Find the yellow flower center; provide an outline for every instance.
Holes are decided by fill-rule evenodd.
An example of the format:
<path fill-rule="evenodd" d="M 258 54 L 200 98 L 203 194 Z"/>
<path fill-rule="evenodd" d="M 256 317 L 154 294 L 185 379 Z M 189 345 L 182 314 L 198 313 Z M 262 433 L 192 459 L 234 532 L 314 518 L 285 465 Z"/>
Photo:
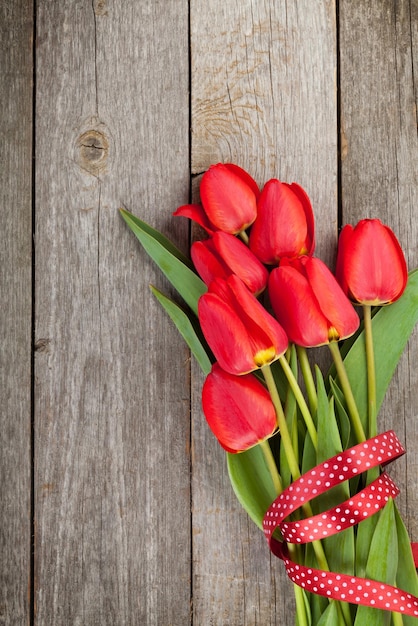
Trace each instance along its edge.
<path fill-rule="evenodd" d="M 339 341 L 340 337 L 340 336 L 335 327 L 331 326 L 328 330 L 328 338 L 330 342 L 333 341 Z"/>
<path fill-rule="evenodd" d="M 259 367 L 262 367 L 274 361 L 277 355 L 274 346 L 270 346 L 272 347 L 266 349 L 260 350 L 255 354 L 254 359 L 255 364 Z"/>

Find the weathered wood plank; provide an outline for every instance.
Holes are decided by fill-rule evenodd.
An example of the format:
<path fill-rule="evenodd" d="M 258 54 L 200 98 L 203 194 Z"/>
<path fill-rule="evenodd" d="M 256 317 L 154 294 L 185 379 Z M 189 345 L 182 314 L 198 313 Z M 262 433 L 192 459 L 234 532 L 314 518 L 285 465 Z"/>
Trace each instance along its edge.
<path fill-rule="evenodd" d="M 169 221 L 169 212 L 187 200 L 189 183 L 187 2 L 75 2 L 39 2 L 37 21 L 38 49 L 36 179 L 36 339 L 42 347 L 36 354 L 35 423 L 35 496 L 36 518 L 35 555 L 36 625 L 187 624 L 190 610 L 189 431 L 187 353 L 184 344 L 148 291 L 149 282 L 164 283 L 118 215 L 117 208 L 124 205 L 183 243 L 188 226 Z"/>
<path fill-rule="evenodd" d="M 418 193 L 417 78 L 414 72 L 418 62 L 418 5 L 415 0 L 407 1 L 377 0 L 366 3 L 354 3 L 344 0 L 340 4 L 342 148 L 342 197 L 343 219 L 344 223 L 354 223 L 365 217 L 379 218 L 395 231 L 407 256 L 410 269 L 418 267 Z M 418 413 L 418 335 L 414 333 L 388 393 L 379 422 L 381 429 L 394 428 L 406 445 L 409 454 L 389 469 L 402 490 L 397 501 L 413 540 L 418 541 L 418 523 L 416 513 L 418 490 L 416 479 L 418 471 L 418 429 L 416 417 Z"/>
<path fill-rule="evenodd" d="M 170 219 L 169 212 L 188 197 L 188 96 L 187 3 L 170 0 L 163 3 L 47 2 L 38 4 L 36 199 L 35 532 L 35 624 L 190 624 L 190 571 L 192 579 L 194 624 L 289 624 L 292 594 L 280 563 L 270 560 L 263 537 L 238 506 L 229 484 L 223 454 L 205 425 L 200 409 L 201 376 L 193 369 L 192 522 L 190 526 L 188 355 L 180 338 L 149 295 L 148 282 L 164 283 L 116 214 L 119 204 L 131 208 L 185 246 L 187 225 Z M 312 197 L 318 223 L 318 254 L 332 261 L 337 222 L 336 33 L 334 2 L 233 4 L 190 2 L 192 46 L 192 170 L 196 175 L 215 161 L 235 161 L 250 171 L 260 183 L 272 176 L 300 182 Z M 0 375 L 2 399 L 0 622 L 22 624 L 29 621 L 30 520 L 31 170 L 31 3 L 2 3 L 2 61 L 1 174 L 2 206 L 17 209 L 2 212 L 1 283 L 3 348 Z M 412 268 L 418 265 L 416 93 L 418 10 L 416 1 L 352 3 L 340 1 L 341 96 L 343 129 L 342 204 L 344 221 L 353 222 L 366 215 L 383 218 L 398 233 Z M 383 411 L 382 427 L 394 426 L 408 446 L 408 457 L 391 470 L 403 490 L 399 503 L 414 540 L 418 539 L 415 511 L 418 432 L 415 419 L 418 407 L 415 335 L 400 366 Z M 193 529 L 193 564 L 189 540 Z"/>
<path fill-rule="evenodd" d="M 192 109 L 192 172 L 196 174 L 206 170 L 211 163 L 232 161 L 244 167 L 262 184 L 269 178 L 276 177 L 288 182 L 297 181 L 304 186 L 311 197 L 317 218 L 318 252 L 326 261 L 333 257 L 337 227 L 336 36 L 335 5 L 333 1 L 273 2 L 254 3 L 249 0 L 238 3 L 192 1 L 191 6 Z M 194 372 L 193 425 L 193 567 L 193 602 L 195 623 L 227 625 L 292 624 L 292 590 L 281 563 L 270 558 L 264 537 L 240 508 L 228 483 L 224 455 L 205 424 L 200 409 L 201 376 Z"/>
<path fill-rule="evenodd" d="M 332 0 L 296 3 L 276 2 L 252 3 L 247 0 L 241 3 L 205 2 L 194 0 L 191 4 L 192 103 L 192 173 L 199 173 L 216 161 L 234 161 L 246 166 L 260 184 L 272 176 L 288 182 L 297 181 L 308 191 L 317 216 L 318 254 L 328 259 L 332 250 L 331 242 L 337 230 L 336 200 L 337 196 L 336 107 L 336 31 L 335 4 Z"/>
<path fill-rule="evenodd" d="M 18 3 L 6 1 L 0 5 L 0 95 L 2 106 L 0 120 L 0 195 L 1 199 L 0 224 L 1 241 L 0 250 L 0 298 L 2 310 L 0 317 L 1 355 L 0 366 L 0 623 L 10 625 L 22 625 L 30 622 L 31 519 L 31 383 L 32 271 L 31 267 L 32 243 L 32 144 L 33 8 L 31 0 Z"/>

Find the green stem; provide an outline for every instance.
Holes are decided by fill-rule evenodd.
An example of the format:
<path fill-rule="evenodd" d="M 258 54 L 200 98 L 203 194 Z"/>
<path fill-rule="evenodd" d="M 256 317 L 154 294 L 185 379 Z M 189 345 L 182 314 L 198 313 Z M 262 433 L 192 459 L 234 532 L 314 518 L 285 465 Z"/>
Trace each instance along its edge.
<path fill-rule="evenodd" d="M 263 374 L 275 409 L 282 442 L 293 480 L 298 479 L 301 475 L 297 459 L 295 454 L 281 402 L 274 379 L 270 366 L 266 365 L 262 369 Z"/>
<path fill-rule="evenodd" d="M 265 380 L 275 408 L 282 442 L 289 467 L 293 480 L 297 480 L 301 475 L 297 459 L 293 449 L 292 443 L 287 424 L 278 392 L 270 366 L 266 365 L 262 369 Z M 327 560 L 321 543 L 318 539 L 312 542 L 319 567 L 324 570 L 329 571 Z M 313 514 L 309 501 L 302 506 L 304 514 L 310 518 Z"/>
<path fill-rule="evenodd" d="M 397 612 L 392 612 L 392 618 L 393 626 L 404 626 L 404 624 L 402 614 L 401 614 Z"/>
<path fill-rule="evenodd" d="M 318 446 L 317 437 L 317 431 L 310 412 L 298 383 L 289 364 L 286 359 L 282 356 L 279 360 L 290 386 L 295 396 L 298 405 L 315 449 L 316 451 Z"/>
<path fill-rule="evenodd" d="M 293 480 L 297 480 L 301 475 L 297 459 L 292 444 L 281 402 L 270 366 L 266 365 L 262 369 L 263 374 L 276 412 L 278 423 L 283 445 Z M 315 539 L 312 543 L 318 565 L 323 571 L 330 571 L 324 550 L 321 541 Z M 347 626 L 352 623 L 348 605 L 345 603 L 338 603 L 338 610 Z M 313 513 L 310 503 L 308 502 L 301 506 L 306 517 L 312 517 Z M 293 373 L 285 358 L 282 358 L 291 374 L 294 380 Z M 303 399 L 299 386 L 296 384 L 300 394 Z M 306 411 L 308 409 L 305 402 Z M 288 378 L 290 384 L 292 384 Z"/>
<path fill-rule="evenodd" d="M 280 475 L 278 471 L 276 463 L 269 444 L 268 440 L 264 440 L 259 444 L 264 455 L 272 480 L 277 496 L 283 491 L 282 483 Z"/>
<path fill-rule="evenodd" d="M 349 605 L 345 602 L 341 602 L 336 600 L 331 600 L 336 604 L 338 616 L 339 626 L 352 626 L 352 622 L 350 609 Z"/>
<path fill-rule="evenodd" d="M 294 593 L 296 602 L 296 606 L 297 622 L 298 626 L 309 626 L 308 618 L 306 614 L 305 601 L 303 596 L 304 592 L 300 586 L 294 583 Z"/>
<path fill-rule="evenodd" d="M 296 348 L 307 393 L 310 407 L 311 414 L 316 413 L 317 407 L 317 395 L 316 388 L 313 376 L 312 371 L 308 358 L 306 348 L 298 346 Z"/>
<path fill-rule="evenodd" d="M 354 429 L 358 443 L 365 441 L 366 437 L 355 400 L 347 374 L 345 366 L 337 342 L 329 342 L 329 346 L 336 368 L 340 384 L 346 400 L 348 410 L 352 425 Z"/>
<path fill-rule="evenodd" d="M 376 417 L 377 413 L 376 408 L 376 381 L 375 364 L 373 338 L 371 312 L 371 305 L 363 305 L 364 319 L 365 342 L 366 352 L 367 375 L 368 393 L 368 437 L 375 437 L 377 433 L 377 422 Z"/>

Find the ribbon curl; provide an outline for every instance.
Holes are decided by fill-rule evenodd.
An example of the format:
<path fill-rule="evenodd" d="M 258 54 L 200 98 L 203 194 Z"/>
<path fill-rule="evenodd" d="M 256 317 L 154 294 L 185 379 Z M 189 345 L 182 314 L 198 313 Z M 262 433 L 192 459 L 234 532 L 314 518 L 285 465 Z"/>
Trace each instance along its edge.
<path fill-rule="evenodd" d="M 301 521 L 292 522 L 284 520 L 301 506 L 335 486 L 373 467 L 386 465 L 406 453 L 394 431 L 390 430 L 340 453 L 311 469 L 285 489 L 270 506 L 263 519 L 263 530 L 273 554 L 284 561 L 289 578 L 307 591 L 337 600 L 398 612 L 418 618 L 418 598 L 406 592 L 385 583 L 364 578 L 315 569 L 297 564 L 290 559 L 286 543 L 302 544 L 330 536 L 358 523 L 382 509 L 389 499 L 397 496 L 400 491 L 385 471 L 374 481 L 353 497 L 327 511 Z M 279 541 L 272 536 L 276 528 L 280 528 L 284 541 Z M 416 566 L 418 555 L 418 544 L 411 544 Z"/>

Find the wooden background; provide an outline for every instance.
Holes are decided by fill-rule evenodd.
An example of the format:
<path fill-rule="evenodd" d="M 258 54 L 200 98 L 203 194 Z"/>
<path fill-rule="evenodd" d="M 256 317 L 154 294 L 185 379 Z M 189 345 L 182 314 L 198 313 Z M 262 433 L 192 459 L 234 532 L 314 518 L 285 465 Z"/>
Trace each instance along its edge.
<path fill-rule="evenodd" d="M 148 284 L 168 287 L 117 214 L 122 205 L 165 232 L 186 252 L 189 245 L 187 220 L 170 218 L 173 210 L 190 199 L 201 174 L 212 162 L 232 161 L 247 169 L 261 184 L 270 177 L 301 183 L 310 195 L 317 218 L 318 255 L 333 264 L 338 225 L 365 217 L 380 217 L 395 230 L 407 254 L 410 268 L 418 266 L 417 120 L 418 0 L 123 0 L 2 0 L 0 7 L 0 194 L 1 358 L 0 381 L 0 625 L 195 626 L 292 625 L 292 591 L 280 563 L 270 556 L 263 536 L 241 510 L 229 485 L 223 453 L 208 430 L 200 410 L 201 378 L 180 337 L 149 292 Z M 399 505 L 413 540 L 418 541 L 418 337 L 415 333 L 402 360 L 380 417 L 381 428 L 394 427 L 409 453 L 390 470 L 402 489 Z"/>

